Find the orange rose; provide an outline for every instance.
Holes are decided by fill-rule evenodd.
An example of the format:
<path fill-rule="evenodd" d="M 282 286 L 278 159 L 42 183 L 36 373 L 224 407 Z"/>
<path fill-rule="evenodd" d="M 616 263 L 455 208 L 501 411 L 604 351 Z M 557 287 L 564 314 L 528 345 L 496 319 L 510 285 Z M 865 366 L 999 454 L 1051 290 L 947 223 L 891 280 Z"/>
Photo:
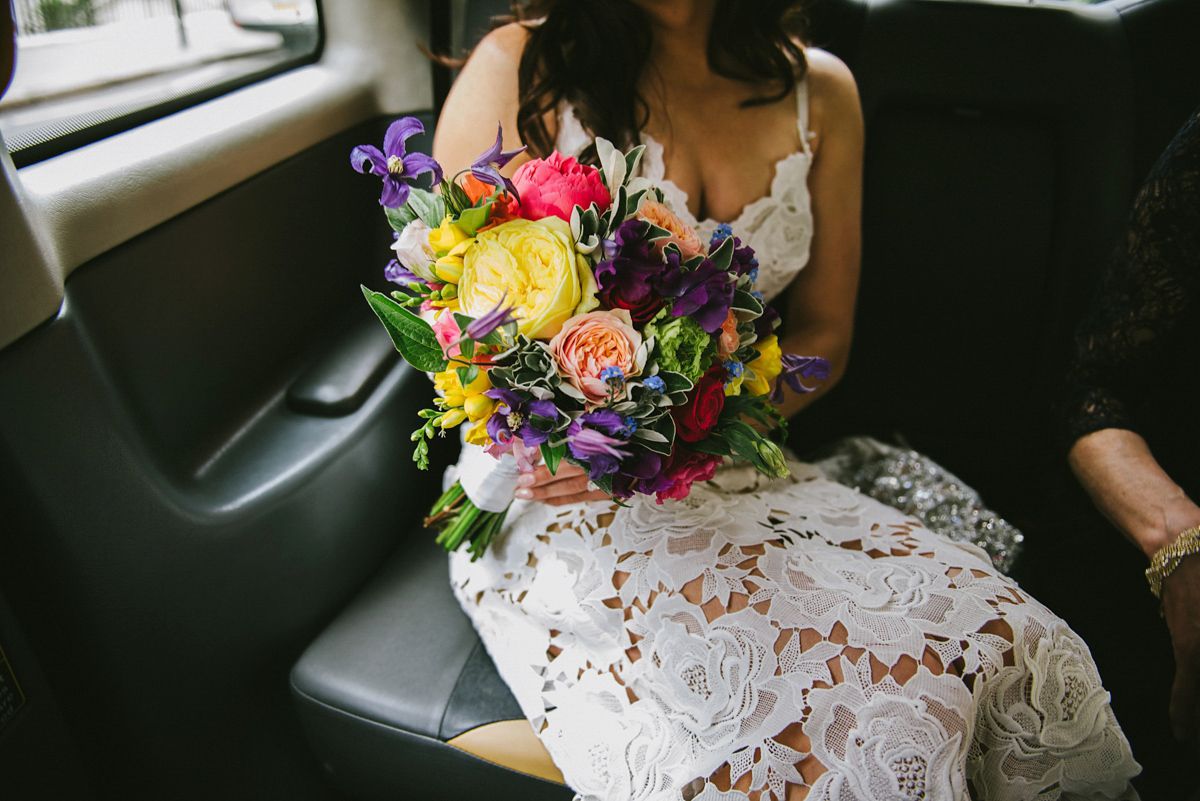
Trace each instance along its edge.
<path fill-rule="evenodd" d="M 642 345 L 642 335 L 633 328 L 628 310 L 591 311 L 574 317 L 565 322 L 559 333 L 550 340 L 549 346 L 557 363 L 559 372 L 593 404 L 602 403 L 609 395 L 609 384 L 599 376 L 606 368 L 617 367 L 625 379 L 639 374 L 644 366 L 646 355 Z"/>
<path fill-rule="evenodd" d="M 736 351 L 740 342 L 740 338 L 737 329 L 738 321 L 736 315 L 731 308 L 721 328 L 721 332 L 718 342 L 718 355 L 723 359 L 727 357 Z"/>
<path fill-rule="evenodd" d="M 655 252 L 660 253 L 665 245 L 673 243 L 678 246 L 685 260 L 701 252 L 702 247 L 699 237 L 694 229 L 663 204 L 646 198 L 637 214 L 638 218 L 670 232 L 670 237 L 655 241 Z"/>

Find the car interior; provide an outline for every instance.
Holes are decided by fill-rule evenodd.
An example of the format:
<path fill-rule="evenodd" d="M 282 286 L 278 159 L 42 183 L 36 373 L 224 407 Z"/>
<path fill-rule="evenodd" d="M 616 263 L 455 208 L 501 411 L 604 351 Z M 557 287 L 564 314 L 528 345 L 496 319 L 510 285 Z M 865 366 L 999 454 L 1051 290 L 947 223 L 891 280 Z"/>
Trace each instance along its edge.
<path fill-rule="evenodd" d="M 453 437 L 435 443 L 429 472 L 415 469 L 409 436 L 430 389 L 427 377 L 403 363 L 362 297 L 359 284 L 383 291 L 391 238 L 373 183 L 349 168 L 354 145 L 380 142 L 388 123 L 410 113 L 425 122 L 425 152 L 454 72 L 424 54 L 464 54 L 509 4 L 482 0 L 327 0 L 319 4 L 320 47 L 303 65 L 76 148 L 18 166 L 3 148 L 0 219 L 0 798 L 571 799 L 573 791 L 527 766 L 482 760 L 447 741 L 522 714 L 450 591 L 444 554 L 421 522 L 458 447 Z M 1171 738 L 1165 709 L 1173 670 L 1169 642 L 1141 575 L 1143 558 L 1097 516 L 1067 474 L 1052 401 L 1077 323 L 1118 239 L 1138 184 L 1200 100 L 1200 4 L 1194 0 L 811 0 L 808 40 L 846 61 L 858 82 L 866 126 L 862 283 L 850 369 L 839 388 L 794 421 L 789 445 L 810 454 L 847 434 L 867 434 L 926 453 L 971 485 L 1027 538 L 1013 576 L 1089 642 L 1144 774 L 1135 784 L 1145 799 L 1184 797 L 1191 756 Z M 0 60 L 0 87 L 13 70 L 8 52 Z M 10 5 L 4 46 L 14 40 Z"/>

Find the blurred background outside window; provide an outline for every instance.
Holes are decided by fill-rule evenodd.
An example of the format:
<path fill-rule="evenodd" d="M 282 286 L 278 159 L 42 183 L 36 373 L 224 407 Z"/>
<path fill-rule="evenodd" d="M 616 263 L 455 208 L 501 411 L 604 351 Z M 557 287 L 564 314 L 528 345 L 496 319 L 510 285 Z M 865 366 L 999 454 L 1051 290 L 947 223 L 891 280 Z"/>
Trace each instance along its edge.
<path fill-rule="evenodd" d="M 319 45 L 320 31 L 316 0 L 12 0 L 17 30 L 16 70 L 10 88 L 0 101 L 0 131 L 18 166 L 70 149 L 190 105 L 315 57 Z"/>

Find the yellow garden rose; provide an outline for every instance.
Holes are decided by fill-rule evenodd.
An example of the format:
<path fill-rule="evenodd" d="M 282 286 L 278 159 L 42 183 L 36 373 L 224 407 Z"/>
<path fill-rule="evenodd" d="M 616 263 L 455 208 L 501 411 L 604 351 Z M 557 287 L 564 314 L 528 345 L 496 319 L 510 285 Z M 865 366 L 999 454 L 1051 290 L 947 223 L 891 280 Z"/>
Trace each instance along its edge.
<path fill-rule="evenodd" d="M 548 217 L 538 221 L 516 219 L 479 233 L 464 255 L 463 271 L 458 284 L 458 297 L 462 313 L 475 317 L 491 310 L 504 298 L 518 320 L 518 331 L 530 337 L 546 339 L 557 334 L 567 319 L 597 307 L 595 280 L 588 262 L 576 254 L 568 223 L 556 217 Z"/>
<path fill-rule="evenodd" d="M 771 384 L 778 376 L 782 370 L 781 359 L 782 355 L 776 335 L 771 335 L 753 346 L 760 355 L 747 365 L 747 370 L 744 375 L 742 388 L 745 393 L 752 395 L 767 395 L 771 390 Z"/>

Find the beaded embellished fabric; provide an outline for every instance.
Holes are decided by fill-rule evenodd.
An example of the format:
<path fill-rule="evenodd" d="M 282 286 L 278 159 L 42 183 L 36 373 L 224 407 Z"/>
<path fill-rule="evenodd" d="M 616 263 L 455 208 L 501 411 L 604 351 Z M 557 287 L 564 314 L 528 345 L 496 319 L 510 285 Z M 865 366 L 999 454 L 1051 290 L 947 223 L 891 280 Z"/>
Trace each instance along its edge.
<path fill-rule="evenodd" d="M 1018 541 L 1012 528 L 964 543 L 933 532 L 920 521 L 1000 525 L 971 490 L 918 455 L 860 441 L 815 465 L 789 460 L 790 478 L 769 481 L 746 466 L 725 466 L 712 481 L 695 484 L 688 499 L 661 504 L 639 495 L 623 508 L 606 501 L 557 507 L 516 500 L 504 530 L 481 560 L 451 554 L 451 584 L 506 682 L 579 801 L 743 801 L 951 799 L 1136 799 L 1128 780 L 1139 768 L 1112 713 L 1088 648 L 1065 624 L 998 571 Z M 773 295 L 806 263 L 812 224 L 806 182 L 810 154 L 804 152 L 780 162 L 771 194 L 747 207 L 734 229 L 754 247 Z M 649 148 L 645 172 L 661 181 L 661 149 Z M 570 153 L 576 143 L 565 112 L 558 147 Z M 801 93 L 800 130 L 807 134 L 806 104 Z M 873 500 L 872 491 L 905 509 Z"/>
<path fill-rule="evenodd" d="M 1195 458 L 1200 432 L 1195 422 L 1195 399 L 1200 389 L 1200 318 L 1195 311 L 1200 294 L 1200 109 L 1196 110 L 1163 153 L 1135 200 L 1124 237 L 1093 298 L 1089 312 L 1077 331 L 1077 348 L 1068 372 L 1063 405 L 1067 445 L 1087 433 L 1106 428 L 1130 429 L 1142 435 L 1173 478 L 1191 492 L 1200 480 Z"/>

